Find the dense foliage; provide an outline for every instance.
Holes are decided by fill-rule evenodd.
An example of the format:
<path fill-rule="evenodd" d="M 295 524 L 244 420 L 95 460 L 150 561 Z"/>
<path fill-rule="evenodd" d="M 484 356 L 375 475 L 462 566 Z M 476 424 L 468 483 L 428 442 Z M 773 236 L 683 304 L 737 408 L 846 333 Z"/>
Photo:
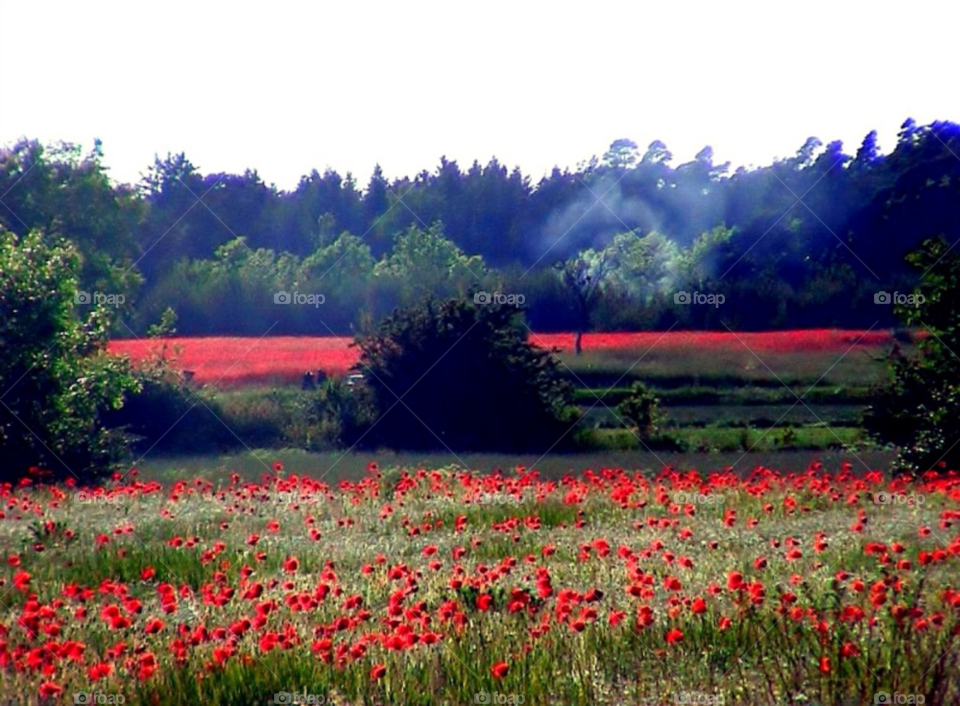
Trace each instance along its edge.
<path fill-rule="evenodd" d="M 443 301 L 428 299 L 420 305 L 395 312 L 380 323 L 375 332 L 357 341 L 362 354 L 356 368 L 364 374 L 378 414 L 364 435 L 373 448 L 446 449 L 457 451 L 502 450 L 542 453 L 571 446 L 567 432 L 577 417 L 570 414 L 572 388 L 560 373 L 558 362 L 550 353 L 529 343 L 515 306 L 477 303 L 460 298 Z"/>
<path fill-rule="evenodd" d="M 866 411 L 864 418 L 866 428 L 875 436 L 898 447 L 900 468 L 918 474 L 935 468 L 960 468 L 960 305 L 960 257 L 944 239 L 929 240 L 921 250 L 909 256 L 910 263 L 924 273 L 918 291 L 923 305 L 905 303 L 896 306 L 907 325 L 924 329 L 926 335 L 917 341 L 918 354 L 914 356 L 893 355 L 892 381 L 877 392 L 877 402 Z"/>
<path fill-rule="evenodd" d="M 710 147 L 689 163 L 674 165 L 668 148 L 656 141 L 644 152 L 629 140 L 617 140 L 601 159 L 593 158 L 572 172 L 557 169 L 537 183 L 494 160 L 465 169 L 443 158 L 436 172 L 388 180 L 378 167 L 362 189 L 352 175 L 314 171 L 287 193 L 264 183 L 255 170 L 241 174 L 204 174 L 182 154 L 159 158 L 136 187 L 113 184 L 106 174 L 99 142 L 88 155 L 71 145 L 48 147 L 27 140 L 0 151 L 0 226 L 21 235 L 33 229 L 70 238 L 81 254 L 80 283 L 82 290 L 126 295 L 113 333 L 142 335 L 168 306 L 177 310 L 181 334 L 322 334 L 364 331 L 397 306 L 413 304 L 427 293 L 445 297 L 473 287 L 524 295 L 531 326 L 538 330 L 710 328 L 758 329 L 824 327 L 864 328 L 894 324 L 893 310 L 873 305 L 876 291 L 909 291 L 917 278 L 902 260 L 928 238 L 942 235 L 955 242 L 960 218 L 960 126 L 945 121 L 922 127 L 908 119 L 891 154 L 881 155 L 873 132 L 851 156 L 840 143 L 808 139 L 794 157 L 752 170 L 714 164 Z M 322 293 L 326 300 L 319 306 L 276 306 L 275 293 Z M 724 296 L 722 307 L 677 305 L 673 294 L 683 291 Z"/>
<path fill-rule="evenodd" d="M 73 274 L 79 267 L 79 259 L 70 244 L 47 245 L 37 232 L 19 238 L 0 229 L 0 421 L 0 481 L 13 481 L 26 476 L 32 467 L 41 467 L 44 473 L 83 481 L 106 470 L 124 449 L 123 433 L 106 429 L 102 421 L 103 414 L 120 406 L 126 392 L 138 389 L 126 360 L 105 354 L 107 317 L 102 306 L 94 305 L 87 312 L 79 311 L 77 282 Z"/>

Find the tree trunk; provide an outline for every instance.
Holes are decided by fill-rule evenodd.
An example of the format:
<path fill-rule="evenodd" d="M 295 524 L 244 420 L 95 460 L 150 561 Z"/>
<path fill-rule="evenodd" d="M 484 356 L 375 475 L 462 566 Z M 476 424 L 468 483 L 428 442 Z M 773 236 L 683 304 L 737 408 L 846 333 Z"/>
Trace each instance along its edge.
<path fill-rule="evenodd" d="M 579 356 L 582 351 L 582 332 L 578 330 L 575 334 L 575 338 L 574 345 L 575 355 Z"/>

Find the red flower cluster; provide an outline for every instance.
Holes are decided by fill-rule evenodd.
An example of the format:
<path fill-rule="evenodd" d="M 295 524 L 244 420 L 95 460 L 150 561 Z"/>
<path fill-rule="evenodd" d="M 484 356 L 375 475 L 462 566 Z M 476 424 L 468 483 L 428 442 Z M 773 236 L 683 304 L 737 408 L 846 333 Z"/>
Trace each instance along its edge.
<path fill-rule="evenodd" d="M 0 667 L 31 681 L 42 698 L 54 698 L 70 686 L 111 679 L 148 682 L 172 668 L 195 669 L 200 676 L 276 653 L 302 653 L 334 670 L 360 669 L 370 683 L 388 689 L 405 660 L 438 653 L 497 623 L 521 637 L 483 653 L 490 679 L 513 681 L 522 670 L 512 670 L 530 651 L 558 644 L 590 645 L 598 640 L 641 639 L 679 660 L 702 653 L 704 631 L 727 631 L 744 621 L 769 619 L 807 633 L 818 648 L 810 657 L 811 669 L 830 676 L 894 637 L 960 634 L 960 589 L 934 583 L 956 573 L 960 539 L 957 529 L 960 478 L 953 473 L 926 476 L 910 490 L 941 503 L 906 533 L 863 536 L 893 509 L 871 503 L 871 494 L 887 485 L 879 473 L 856 477 L 848 465 L 831 475 L 816 463 L 804 472 L 783 475 L 761 467 L 743 479 L 728 470 L 705 475 L 668 468 L 655 477 L 608 468 L 549 480 L 522 466 L 509 472 L 404 471 L 388 489 L 375 466 L 359 481 L 340 481 L 336 489 L 310 477 L 265 475 L 258 484 L 234 476 L 223 488 L 204 480 L 176 482 L 168 488 L 135 480 L 112 489 L 158 514 L 148 519 L 165 527 L 153 540 L 151 565 L 129 563 L 145 514 L 130 513 L 113 528 L 95 522 L 74 534 L 104 565 L 123 566 L 123 577 L 69 583 L 33 580 L 29 558 L 8 552 L 4 580 L 22 596 L 0 616 Z M 58 488 L 0 486 L 9 524 L 41 518 L 41 527 L 62 527 L 53 520 L 85 521 L 70 510 Z M 778 523 L 804 518 L 815 506 L 855 515 L 857 531 L 837 525 L 807 532 L 780 532 Z M 672 501 L 678 490 L 722 495 L 729 501 L 723 510 L 682 513 Z M 278 494 L 329 497 L 330 505 L 289 507 L 278 520 L 271 500 Z M 497 493 L 526 499 L 507 510 L 476 505 L 478 493 Z M 179 509 L 216 508 L 215 521 L 183 523 Z M 50 544 L 48 572 L 69 566 L 70 551 Z M 357 549 L 345 567 L 328 558 L 349 542 Z M 831 600 L 811 599 L 812 575 L 831 592 Z M 860 554 L 847 569 L 828 567 L 855 546 Z M 601 511 L 619 518 L 608 532 L 599 531 L 595 518 Z M 305 534 L 322 524 L 329 529 L 307 542 Z"/>

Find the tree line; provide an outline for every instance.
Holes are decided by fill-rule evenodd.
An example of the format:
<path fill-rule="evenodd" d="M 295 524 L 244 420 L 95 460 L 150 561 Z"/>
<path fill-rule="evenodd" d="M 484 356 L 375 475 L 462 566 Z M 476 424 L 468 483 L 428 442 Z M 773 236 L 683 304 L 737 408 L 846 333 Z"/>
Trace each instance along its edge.
<path fill-rule="evenodd" d="M 156 159 L 136 185 L 118 184 L 109 177 L 99 141 L 88 152 L 72 144 L 45 145 L 27 139 L 0 150 L 0 228 L 22 238 L 34 230 L 49 242 L 68 239 L 77 252 L 78 296 L 111 295 L 112 335 L 142 335 L 170 307 L 177 313 L 180 334 L 339 334 L 365 330 L 398 307 L 432 296 L 522 294 L 529 324 L 539 330 L 710 328 L 759 329 L 895 325 L 892 308 L 875 305 L 877 292 L 911 291 L 920 276 L 904 260 L 927 238 L 943 236 L 952 244 L 960 237 L 960 126 L 946 121 L 923 126 L 907 119 L 890 154 L 881 154 L 873 131 L 851 156 L 839 141 L 806 140 L 794 156 L 753 170 L 715 163 L 709 146 L 691 161 L 677 165 L 665 144 L 655 140 L 645 151 L 626 138 L 571 171 L 557 169 L 535 184 L 517 169 L 510 171 L 495 159 L 465 168 L 443 157 L 435 171 L 389 179 L 378 166 L 363 188 L 351 174 L 312 171 L 290 192 L 266 184 L 253 169 L 242 174 L 204 173 L 183 154 Z M 323 304 L 281 306 L 284 294 L 323 294 Z"/>

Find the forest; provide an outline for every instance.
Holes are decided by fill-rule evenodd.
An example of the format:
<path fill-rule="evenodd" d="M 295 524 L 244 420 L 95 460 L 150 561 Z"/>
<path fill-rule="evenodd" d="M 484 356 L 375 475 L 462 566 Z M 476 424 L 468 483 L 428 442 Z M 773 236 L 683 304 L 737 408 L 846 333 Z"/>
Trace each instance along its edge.
<path fill-rule="evenodd" d="M 920 276 L 903 259 L 929 237 L 944 236 L 952 244 L 960 235 L 960 126 L 948 121 L 921 126 L 907 119 L 891 152 L 883 154 L 872 131 L 852 155 L 841 142 L 809 138 L 792 157 L 752 170 L 714 163 L 712 148 L 704 147 L 691 162 L 676 164 L 667 146 L 656 140 L 644 150 L 628 138 L 615 140 L 604 154 L 580 163 L 574 171 L 556 169 L 538 182 L 493 160 L 464 167 L 443 157 L 435 171 L 390 178 L 377 167 L 364 186 L 350 173 L 312 171 L 290 192 L 265 183 L 255 169 L 241 174 L 205 173 L 183 153 L 155 159 L 137 184 L 117 184 L 104 164 L 104 146 L 98 141 L 90 148 L 25 139 L 0 150 L 0 228 L 22 237 L 34 229 L 50 240 L 69 239 L 80 255 L 80 304 L 103 302 L 113 316 L 112 337 L 142 336 L 172 308 L 180 335 L 323 335 L 362 332 L 398 307 L 414 304 L 426 295 L 512 296 L 523 301 L 530 326 L 536 331 L 725 330 L 894 327 L 897 321 L 881 293 L 910 292 Z M 310 306 L 281 306 L 284 293 L 312 296 Z"/>

